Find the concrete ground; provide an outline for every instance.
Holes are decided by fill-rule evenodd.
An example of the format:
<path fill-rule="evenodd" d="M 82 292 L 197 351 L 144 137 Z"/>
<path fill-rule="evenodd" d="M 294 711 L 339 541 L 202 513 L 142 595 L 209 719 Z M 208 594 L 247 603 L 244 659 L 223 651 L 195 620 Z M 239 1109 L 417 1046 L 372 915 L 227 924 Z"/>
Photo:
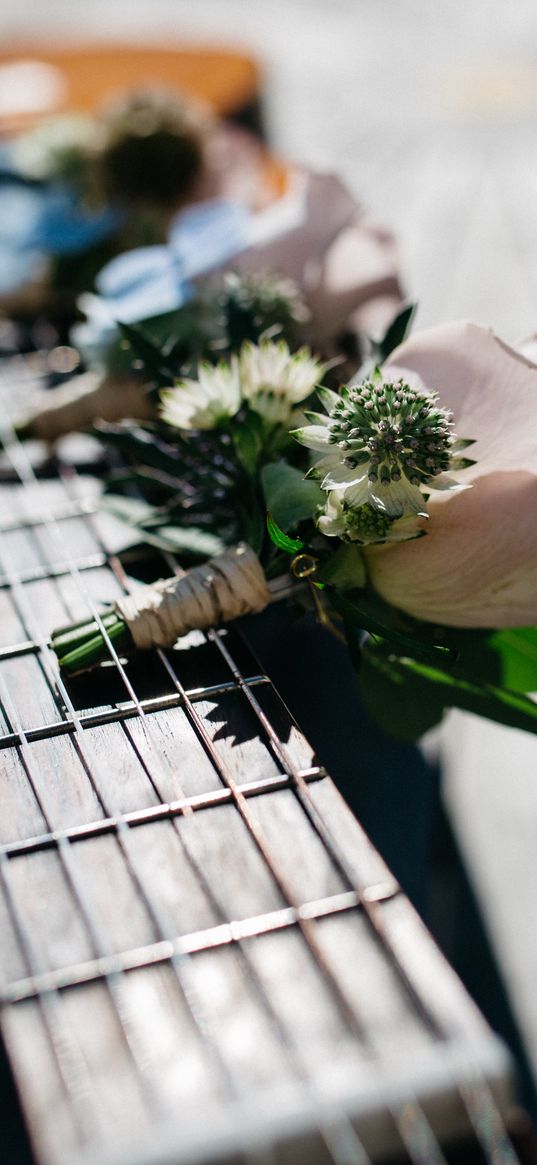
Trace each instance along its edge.
<path fill-rule="evenodd" d="M 537 327 L 537 10 L 534 0 L 472 0 L 240 0 L 97 0 L 84 4 L 76 0 L 18 0 L 0 15 L 1 40 L 42 36 L 54 39 L 95 35 L 149 41 L 192 40 L 246 47 L 264 60 L 266 83 L 266 117 L 270 139 L 282 154 L 337 170 L 359 194 L 374 215 L 397 231 L 400 240 L 402 266 L 410 295 L 420 301 L 418 328 L 464 316 L 493 327 L 505 340 L 514 340 Z M 457 714 L 444 732 L 445 796 L 455 834 L 463 852 L 529 1056 L 537 1071 L 537 790 L 537 750 L 534 739 Z"/>

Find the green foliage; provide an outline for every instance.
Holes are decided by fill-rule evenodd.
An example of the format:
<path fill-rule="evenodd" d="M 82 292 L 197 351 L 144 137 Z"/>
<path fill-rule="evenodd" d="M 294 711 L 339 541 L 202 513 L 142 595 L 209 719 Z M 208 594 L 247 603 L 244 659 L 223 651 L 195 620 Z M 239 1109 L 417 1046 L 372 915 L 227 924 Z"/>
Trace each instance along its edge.
<path fill-rule="evenodd" d="M 416 304 L 408 304 L 403 307 L 394 318 L 388 327 L 384 335 L 375 346 L 375 353 L 376 361 L 381 364 L 385 361 L 395 348 L 399 346 L 407 336 L 412 324 L 416 309 Z"/>
<path fill-rule="evenodd" d="M 363 700 L 372 717 L 384 731 L 401 740 L 414 741 L 441 721 L 445 708 L 442 692 L 436 685 L 405 671 L 393 654 L 390 645 L 369 640 L 361 647 L 361 656 L 357 670 L 357 678 Z"/>
<path fill-rule="evenodd" d="M 345 544 L 337 542 L 335 551 L 323 564 L 318 572 L 317 577 L 319 581 L 333 586 L 339 591 L 355 590 L 364 586 L 366 581 L 366 574 L 364 561 L 360 547 L 355 544 Z"/>
<path fill-rule="evenodd" d="M 131 367 L 137 368 L 141 365 L 146 377 L 151 379 L 156 389 L 166 387 L 173 381 L 178 372 L 178 368 L 171 363 L 163 351 L 161 340 L 151 334 L 150 327 L 152 322 L 157 328 L 158 318 L 154 321 L 147 321 L 142 324 L 130 325 L 119 321 L 118 326 L 123 342 L 119 349 L 127 352 L 127 360 Z M 109 371 L 117 371 L 120 362 L 115 346 L 111 351 L 108 361 Z M 170 314 L 159 319 L 165 320 L 169 328 L 178 321 L 173 319 L 178 313 Z"/>
<path fill-rule="evenodd" d="M 537 690 L 537 628 L 482 631 L 440 627 L 410 619 L 366 591 L 344 596 L 329 590 L 330 602 L 343 617 L 363 696 L 373 716 L 386 731 L 401 739 L 414 740 L 438 723 L 449 707 L 456 707 L 512 727 L 537 733 L 537 706 L 525 693 Z"/>
<path fill-rule="evenodd" d="M 57 656 L 59 665 L 66 673 L 74 675 L 95 665 L 111 657 L 111 648 L 120 653 L 132 649 L 133 645 L 132 637 L 126 625 L 117 612 L 110 610 L 102 614 L 99 624 L 96 620 L 91 619 L 73 626 L 53 632 L 51 639 L 51 645 Z M 101 627 L 105 632 L 104 636 Z"/>
<path fill-rule="evenodd" d="M 410 632 L 400 629 L 397 624 L 397 614 L 384 604 L 381 606 L 364 591 L 355 590 L 344 595 L 332 585 L 324 588 L 330 604 L 343 619 L 346 626 L 357 632 L 367 631 L 370 635 L 388 643 L 392 651 L 396 648 L 415 656 L 434 661 L 441 661 L 448 666 L 454 661 L 454 654 L 450 648 L 433 642 L 421 641 Z"/>
<path fill-rule="evenodd" d="M 527 693 L 537 691 L 537 628 L 520 628 L 497 630 L 468 630 L 460 628 L 436 627 L 430 624 L 408 619 L 407 624 L 411 634 L 422 642 L 441 644 L 452 652 L 459 674 L 470 682 L 489 683 L 514 691 Z"/>
<path fill-rule="evenodd" d="M 169 523 L 164 523 L 153 528 L 145 526 L 139 529 L 145 542 L 160 549 L 179 554 L 181 558 L 186 557 L 202 560 L 218 555 L 226 549 L 226 543 L 215 534 L 195 526 L 175 526 Z"/>
<path fill-rule="evenodd" d="M 486 635 L 485 641 L 487 654 L 485 664 L 494 656 L 498 681 L 508 689 L 520 692 L 537 692 L 537 627 L 517 628 L 491 632 Z M 483 674 L 480 669 L 479 675 Z"/>
<path fill-rule="evenodd" d="M 291 554 L 297 553 L 303 549 L 304 543 L 299 539 L 293 539 L 284 533 L 269 513 L 266 520 L 267 528 L 269 536 L 273 544 L 279 549 Z"/>
<path fill-rule="evenodd" d="M 253 478 L 257 474 L 264 445 L 265 427 L 261 415 L 249 409 L 240 422 L 234 422 L 231 428 L 231 437 L 238 462 L 249 476 Z"/>
<path fill-rule="evenodd" d="M 409 304 L 401 308 L 389 325 L 383 336 L 378 341 L 370 340 L 371 351 L 349 383 L 355 384 L 365 379 L 382 380 L 382 374 L 381 367 L 384 362 L 391 354 L 405 339 L 410 329 L 416 310 L 416 304 Z"/>
<path fill-rule="evenodd" d="M 299 523 L 307 519 L 312 519 L 317 509 L 324 502 L 323 493 L 315 481 L 305 479 L 302 471 L 284 462 L 274 462 L 263 467 L 260 476 L 266 510 L 271 514 L 273 520 L 284 533 L 296 529 Z"/>
<path fill-rule="evenodd" d="M 231 272 L 226 275 L 220 298 L 227 348 L 229 352 L 238 351 L 244 341 L 249 340 L 256 343 L 264 336 L 286 340 L 292 349 L 298 347 L 300 342 L 300 329 L 304 316 L 304 306 L 297 298 L 293 287 L 279 280 L 268 277 L 245 277 Z"/>
<path fill-rule="evenodd" d="M 200 559 L 211 557 L 222 552 L 225 548 L 226 542 L 214 532 L 204 529 L 192 522 L 186 524 L 176 525 L 170 519 L 169 512 L 156 509 L 140 499 L 128 496 L 108 494 L 102 500 L 101 507 L 118 519 L 137 529 L 141 539 L 149 545 L 165 550 Z"/>
<path fill-rule="evenodd" d="M 239 276 L 229 272 L 220 283 L 209 277 L 190 301 L 173 311 L 145 319 L 134 325 L 118 324 L 120 338 L 111 344 L 107 357 L 108 372 L 123 373 L 139 368 L 155 389 L 166 387 L 182 376 L 193 376 L 200 360 L 216 361 L 239 350 L 245 340 L 257 342 L 265 335 L 286 340 L 293 349 L 299 346 L 304 309 L 293 290 L 277 279 Z"/>
<path fill-rule="evenodd" d="M 473 681 L 462 675 L 458 667 L 442 669 L 410 657 L 394 655 L 390 644 L 370 641 L 363 648 L 359 679 L 363 696 L 373 715 L 385 729 L 401 739 L 414 740 L 440 721 L 443 714 L 449 707 L 456 707 L 512 727 L 537 733 L 537 705 L 525 695 L 489 682 Z"/>
<path fill-rule="evenodd" d="M 104 435 L 108 445 L 115 448 L 129 464 L 131 478 L 138 481 L 150 505 L 154 501 L 154 488 L 164 500 L 167 496 L 171 504 L 181 495 L 195 496 L 201 507 L 213 502 L 218 490 L 219 511 L 222 507 L 222 492 L 228 493 L 237 488 L 241 472 L 232 458 L 230 444 L 223 441 L 221 434 L 182 434 L 177 430 L 170 431 L 160 427 L 134 427 L 132 423 L 117 425 L 100 423 L 94 431 L 100 436 Z M 110 476 L 113 482 L 130 481 L 124 470 Z"/>
<path fill-rule="evenodd" d="M 135 527 L 143 524 L 145 520 L 151 516 L 153 509 L 147 502 L 139 498 L 121 495 L 107 494 L 101 499 L 100 508 L 120 520 Z"/>

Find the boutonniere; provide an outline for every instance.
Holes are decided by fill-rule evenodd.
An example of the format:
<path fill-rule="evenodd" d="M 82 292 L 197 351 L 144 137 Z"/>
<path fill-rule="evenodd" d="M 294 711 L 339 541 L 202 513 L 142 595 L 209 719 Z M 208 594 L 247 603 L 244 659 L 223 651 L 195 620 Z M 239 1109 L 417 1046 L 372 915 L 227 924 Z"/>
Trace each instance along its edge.
<path fill-rule="evenodd" d="M 462 707 L 511 725 L 537 730 L 537 707 L 528 694 L 537 688 L 537 534 L 534 517 L 537 488 L 537 446 L 528 422 L 537 388 L 537 368 L 481 327 L 452 324 L 404 341 L 383 363 L 337 391 L 322 384 L 327 368 L 307 349 L 292 354 L 284 342 L 246 343 L 234 357 L 169 387 L 161 394 L 162 429 L 123 432 L 127 448 L 146 465 L 146 508 L 138 526 L 148 539 L 181 551 L 207 551 L 207 562 L 178 578 L 135 591 L 99 620 L 54 635 L 53 644 L 62 668 L 75 671 L 135 647 L 170 646 L 190 627 L 208 627 L 284 596 L 294 597 L 348 644 L 367 698 L 384 724 L 405 737 L 419 734 L 438 720 L 447 706 Z"/>

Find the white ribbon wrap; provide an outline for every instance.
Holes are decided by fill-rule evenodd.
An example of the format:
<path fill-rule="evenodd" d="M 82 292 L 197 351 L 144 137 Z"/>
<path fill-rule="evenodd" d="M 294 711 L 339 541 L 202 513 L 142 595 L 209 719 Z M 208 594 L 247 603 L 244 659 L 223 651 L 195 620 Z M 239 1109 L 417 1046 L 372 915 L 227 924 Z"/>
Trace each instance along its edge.
<path fill-rule="evenodd" d="M 137 648 L 171 647 L 181 636 L 194 629 L 203 630 L 246 614 L 255 613 L 264 609 L 273 597 L 258 559 L 253 550 L 243 542 L 181 576 L 159 582 L 116 601 L 115 608 L 127 624 Z"/>

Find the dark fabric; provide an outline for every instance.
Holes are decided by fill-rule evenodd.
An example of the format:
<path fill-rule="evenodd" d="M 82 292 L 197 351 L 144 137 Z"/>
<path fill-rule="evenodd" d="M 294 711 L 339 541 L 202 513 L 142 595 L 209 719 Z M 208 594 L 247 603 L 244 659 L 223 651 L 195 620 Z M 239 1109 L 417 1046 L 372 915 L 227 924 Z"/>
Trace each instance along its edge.
<path fill-rule="evenodd" d="M 345 647 L 309 616 L 290 622 L 289 607 L 279 603 L 258 616 L 241 621 L 245 634 L 254 651 L 356 816 L 417 908 L 423 911 L 425 906 L 427 867 L 438 796 L 438 772 L 426 762 L 418 747 L 395 741 L 373 723 L 360 698 L 354 670 Z"/>
<path fill-rule="evenodd" d="M 0 1038 L 0 1160 L 3 1165 L 34 1165 L 34 1159 L 23 1121 L 18 1098 L 9 1066 L 4 1046 Z"/>

